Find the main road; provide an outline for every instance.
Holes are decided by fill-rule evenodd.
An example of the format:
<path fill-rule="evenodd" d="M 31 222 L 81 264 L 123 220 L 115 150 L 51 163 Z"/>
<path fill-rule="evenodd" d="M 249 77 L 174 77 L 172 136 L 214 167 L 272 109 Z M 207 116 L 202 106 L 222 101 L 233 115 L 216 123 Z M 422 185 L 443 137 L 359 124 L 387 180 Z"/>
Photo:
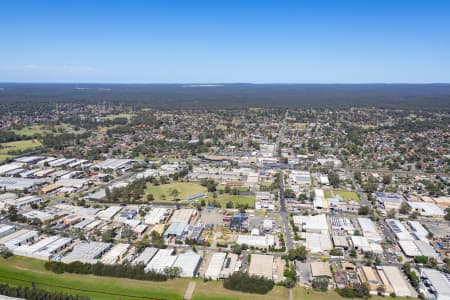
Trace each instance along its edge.
<path fill-rule="evenodd" d="M 284 229 L 284 234 L 286 249 L 288 250 L 293 249 L 294 245 L 292 237 L 292 233 L 289 221 L 289 215 L 287 210 L 285 197 L 284 192 L 284 175 L 281 169 L 278 171 L 279 179 L 279 186 L 280 214 Z M 287 124 L 288 111 L 286 111 L 275 146 L 275 150 L 279 153 L 279 147 L 282 140 L 284 136 L 284 134 Z"/>

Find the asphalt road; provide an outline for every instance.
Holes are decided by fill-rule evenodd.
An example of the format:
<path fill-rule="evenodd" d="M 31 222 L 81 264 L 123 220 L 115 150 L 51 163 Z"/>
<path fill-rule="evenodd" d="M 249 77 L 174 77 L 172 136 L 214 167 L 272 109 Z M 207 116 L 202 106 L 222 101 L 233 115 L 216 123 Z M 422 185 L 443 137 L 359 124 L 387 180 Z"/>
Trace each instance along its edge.
<path fill-rule="evenodd" d="M 279 173 L 280 179 L 280 191 L 279 195 L 280 201 L 280 215 L 283 223 L 284 229 L 285 242 L 287 250 L 293 249 L 294 245 L 293 244 L 292 234 L 289 222 L 288 215 L 289 215 L 286 208 L 286 201 L 284 195 L 284 176 L 282 171 L 280 169 Z"/>

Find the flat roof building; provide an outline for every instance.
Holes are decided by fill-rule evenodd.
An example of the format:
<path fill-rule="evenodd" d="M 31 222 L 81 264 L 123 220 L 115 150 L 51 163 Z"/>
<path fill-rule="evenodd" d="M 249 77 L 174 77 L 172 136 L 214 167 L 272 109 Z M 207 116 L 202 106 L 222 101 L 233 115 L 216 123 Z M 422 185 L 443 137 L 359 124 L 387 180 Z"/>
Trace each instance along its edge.
<path fill-rule="evenodd" d="M 130 247 L 130 244 L 123 243 L 119 243 L 119 244 L 114 245 L 108 252 L 103 255 L 100 261 L 104 264 L 111 265 L 113 265 L 119 263 L 124 257 Z"/>
<path fill-rule="evenodd" d="M 414 297 L 416 296 L 412 288 L 406 280 L 397 266 L 381 266 L 377 268 L 379 272 L 384 272 L 385 275 L 393 289 L 397 297 Z"/>
<path fill-rule="evenodd" d="M 62 262 L 67 263 L 78 261 L 86 263 L 96 263 L 98 260 L 98 258 L 111 248 L 111 243 L 97 242 L 82 242 L 75 245 L 71 252 L 61 259 Z"/>
<path fill-rule="evenodd" d="M 405 227 L 399 220 L 393 219 L 387 219 L 386 222 L 391 230 L 395 235 L 399 241 L 402 240 L 414 240 L 414 237 L 409 233 Z"/>
<path fill-rule="evenodd" d="M 225 259 L 227 255 L 227 254 L 222 252 L 218 252 L 213 254 L 210 261 L 206 271 L 204 275 L 204 277 L 208 279 L 217 280 L 219 277 L 221 271 L 224 264 Z"/>
<path fill-rule="evenodd" d="M 159 272 L 159 273 L 163 272 L 165 268 L 169 268 L 173 266 L 177 257 L 175 253 L 174 249 L 160 249 L 150 261 L 147 265 L 145 269 L 146 272 L 152 271 Z"/>
<path fill-rule="evenodd" d="M 382 240 L 381 236 L 377 230 L 375 225 L 373 221 L 366 217 L 358 217 L 358 222 L 361 229 L 364 237 L 365 237 L 369 240 L 375 242 L 381 242 Z"/>
<path fill-rule="evenodd" d="M 152 247 L 148 247 L 144 249 L 144 250 L 133 262 L 134 265 L 140 264 L 147 265 L 154 256 L 155 256 L 159 249 L 157 248 Z"/>
<path fill-rule="evenodd" d="M 190 251 L 190 252 L 183 253 L 178 255 L 173 265 L 173 267 L 177 267 L 181 269 L 180 277 L 196 277 L 201 261 L 201 256 L 197 254 L 194 252 Z"/>
<path fill-rule="evenodd" d="M 251 260 L 249 270 L 249 274 L 252 275 L 261 276 L 272 280 L 273 278 L 273 268 L 274 258 L 272 255 L 252 254 L 251 256 Z"/>
<path fill-rule="evenodd" d="M 442 300 L 450 300 L 450 275 L 446 274 L 434 269 L 426 268 L 420 269 L 420 291 L 425 295 L 425 299 Z"/>

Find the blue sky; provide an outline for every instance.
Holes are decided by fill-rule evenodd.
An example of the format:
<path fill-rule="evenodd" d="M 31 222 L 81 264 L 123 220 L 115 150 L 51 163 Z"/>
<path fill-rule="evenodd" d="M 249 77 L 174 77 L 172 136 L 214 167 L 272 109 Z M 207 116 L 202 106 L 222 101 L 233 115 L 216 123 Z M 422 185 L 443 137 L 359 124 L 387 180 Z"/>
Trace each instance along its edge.
<path fill-rule="evenodd" d="M 0 2 L 0 81 L 49 82 L 89 82 L 156 83 L 193 82 L 316 83 L 351 83 L 406 82 L 413 83 L 450 82 L 450 1 L 404 0 L 266 1 L 258 0 L 192 1 L 111 1 L 65 1 L 34 1 L 6 0 Z"/>

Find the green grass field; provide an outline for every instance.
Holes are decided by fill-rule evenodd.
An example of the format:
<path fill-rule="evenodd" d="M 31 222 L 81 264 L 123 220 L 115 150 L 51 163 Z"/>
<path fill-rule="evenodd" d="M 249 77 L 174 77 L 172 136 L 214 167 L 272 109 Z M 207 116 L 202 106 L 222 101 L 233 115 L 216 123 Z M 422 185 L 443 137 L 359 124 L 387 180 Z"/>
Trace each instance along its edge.
<path fill-rule="evenodd" d="M 239 191 L 240 191 L 244 192 L 249 191 L 249 187 L 245 186 L 239 186 L 235 187 L 230 187 L 231 190 L 236 189 Z M 218 184 L 216 188 L 218 191 L 225 190 L 225 188 L 226 186 L 222 184 Z"/>
<path fill-rule="evenodd" d="M 206 187 L 201 186 L 199 183 L 183 182 L 175 182 L 167 184 L 162 184 L 158 186 L 154 186 L 153 184 L 149 183 L 148 184 L 144 195 L 153 194 L 156 201 L 163 201 L 163 195 L 165 195 L 167 201 L 173 201 L 173 196 L 170 194 L 172 190 L 176 189 L 179 193 L 178 198 L 182 200 L 186 200 L 186 197 L 205 192 L 207 191 Z"/>
<path fill-rule="evenodd" d="M 255 205 L 255 201 L 256 197 L 255 196 L 239 195 L 219 194 L 217 198 L 215 199 L 220 202 L 222 207 L 225 207 L 226 203 L 230 201 L 232 201 L 235 205 L 238 204 L 248 204 L 252 209 Z M 210 194 L 208 199 L 209 199 L 213 200 L 214 198 Z"/>
<path fill-rule="evenodd" d="M 43 266 L 43 261 L 36 260 L 20 257 L 11 257 L 6 260 L 0 257 L 0 282 L 14 285 L 31 286 L 31 284 L 23 281 L 32 281 L 37 283 L 37 287 L 48 290 L 88 296 L 95 300 L 101 300 L 120 299 L 129 300 L 137 298 L 122 296 L 112 296 L 111 294 L 119 294 L 131 296 L 146 297 L 155 297 L 163 299 L 182 299 L 188 284 L 189 280 L 185 279 L 178 279 L 165 282 L 154 282 L 133 280 L 117 278 L 101 277 L 90 275 L 64 274 L 56 274 L 45 270 Z M 72 289 L 78 289 L 84 291 L 76 291 Z"/>
<path fill-rule="evenodd" d="M 264 300 L 287 299 L 287 290 L 282 287 L 276 287 L 266 295 L 247 294 L 224 289 L 219 281 L 204 282 L 200 279 L 178 279 L 161 282 L 142 281 L 119 278 L 92 276 L 94 275 L 62 274 L 56 274 L 49 271 L 45 270 L 43 261 L 22 257 L 14 256 L 7 259 L 0 258 L 0 282 L 12 285 L 31 287 L 31 281 L 36 283 L 36 287 L 51 291 L 89 296 L 93 300 L 107 300 L 116 299 L 124 300 L 153 298 L 168 299 L 182 299 L 185 292 L 190 281 L 196 281 L 196 287 L 194 292 L 193 299 L 200 300 L 210 300 L 215 299 L 230 300 L 235 299 L 239 300 L 249 299 L 249 297 L 259 300 Z"/>
<path fill-rule="evenodd" d="M 39 134 L 44 135 L 52 133 L 56 134 L 57 132 L 52 131 L 52 130 L 49 126 L 39 125 L 34 125 L 30 126 L 24 127 L 18 130 L 14 130 L 14 132 L 18 135 L 23 135 L 31 137 Z"/>
<path fill-rule="evenodd" d="M 340 196 L 346 201 L 352 200 L 359 201 L 360 201 L 359 197 L 357 193 L 352 191 L 338 190 L 324 190 L 325 199 L 326 198 L 330 198 L 336 196 L 334 195 L 338 195 Z"/>
<path fill-rule="evenodd" d="M 8 154 L 9 151 L 21 151 L 32 150 L 41 146 L 43 145 L 37 140 L 24 140 L 22 141 L 18 141 L 3 143 L 0 144 L 1 145 L 0 152 L 0 160 L 11 158 L 16 156 Z"/>

